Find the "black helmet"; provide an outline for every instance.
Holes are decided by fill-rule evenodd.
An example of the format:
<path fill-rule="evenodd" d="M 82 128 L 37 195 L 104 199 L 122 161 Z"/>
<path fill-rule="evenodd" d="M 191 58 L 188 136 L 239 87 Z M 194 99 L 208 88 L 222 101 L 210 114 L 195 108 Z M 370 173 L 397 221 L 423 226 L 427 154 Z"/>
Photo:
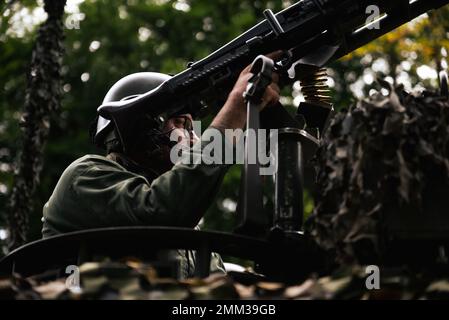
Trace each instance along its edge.
<path fill-rule="evenodd" d="M 119 80 L 110 88 L 105 97 L 102 104 L 109 102 L 120 101 L 130 99 L 154 89 L 172 77 L 165 74 L 153 72 L 140 72 L 128 75 Z M 99 115 L 97 118 L 95 131 L 93 132 L 93 141 L 95 145 L 103 149 L 108 149 L 108 144 L 120 144 L 116 131 L 115 132 L 113 121 L 106 119 Z"/>

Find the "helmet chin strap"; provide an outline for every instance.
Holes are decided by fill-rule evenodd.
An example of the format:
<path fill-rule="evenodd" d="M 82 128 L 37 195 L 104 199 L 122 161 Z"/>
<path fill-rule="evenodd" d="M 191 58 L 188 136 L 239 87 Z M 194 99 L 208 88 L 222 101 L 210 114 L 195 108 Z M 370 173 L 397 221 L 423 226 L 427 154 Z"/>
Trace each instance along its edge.
<path fill-rule="evenodd" d="M 112 150 L 107 157 L 117 162 L 123 166 L 128 170 L 135 173 L 143 175 L 150 180 L 153 180 L 164 173 L 170 170 L 174 165 L 170 159 L 170 154 L 171 148 L 178 144 L 179 142 L 170 139 L 172 132 L 178 128 L 174 127 L 170 129 L 163 131 L 161 122 L 158 128 L 154 127 L 146 130 L 146 133 L 136 137 L 135 143 L 133 148 L 125 153 L 121 149 Z M 118 140 L 114 132 L 105 138 L 108 144 Z"/>
<path fill-rule="evenodd" d="M 164 172 L 160 172 L 154 168 L 151 168 L 147 166 L 143 166 L 129 156 L 123 153 L 113 152 L 109 154 L 108 153 L 107 158 L 114 161 L 118 163 L 124 167 L 128 170 L 134 173 L 142 175 L 150 181 L 150 182 L 160 176 Z"/>

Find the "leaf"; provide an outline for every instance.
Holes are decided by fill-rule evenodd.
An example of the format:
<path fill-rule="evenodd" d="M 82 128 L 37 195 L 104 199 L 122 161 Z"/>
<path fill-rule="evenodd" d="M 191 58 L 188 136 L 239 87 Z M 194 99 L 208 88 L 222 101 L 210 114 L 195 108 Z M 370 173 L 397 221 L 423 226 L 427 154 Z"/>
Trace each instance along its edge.
<path fill-rule="evenodd" d="M 238 294 L 240 299 L 254 299 L 255 297 L 255 293 L 256 289 L 255 285 L 246 286 L 242 284 L 238 283 L 234 283 L 235 289 Z"/>
<path fill-rule="evenodd" d="M 34 287 L 34 290 L 40 294 L 43 299 L 48 299 L 52 300 L 56 299 L 67 290 L 67 288 L 64 280 L 58 280 L 56 281 L 52 281 L 42 285 Z"/>
<path fill-rule="evenodd" d="M 300 285 L 288 287 L 284 293 L 284 297 L 288 299 L 309 298 L 309 299 L 316 298 L 314 299 L 324 298 L 323 290 L 321 288 L 318 284 L 314 279 L 308 279 Z"/>

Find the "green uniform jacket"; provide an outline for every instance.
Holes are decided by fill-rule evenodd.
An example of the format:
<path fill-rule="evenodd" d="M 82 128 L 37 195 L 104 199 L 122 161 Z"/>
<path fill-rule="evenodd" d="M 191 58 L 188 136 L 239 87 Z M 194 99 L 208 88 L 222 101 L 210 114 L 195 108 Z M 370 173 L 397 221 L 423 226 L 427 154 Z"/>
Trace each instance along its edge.
<path fill-rule="evenodd" d="M 190 153 L 183 154 L 183 157 L 189 156 L 193 164 L 178 163 L 169 171 L 152 181 L 148 181 L 144 176 L 130 172 L 116 162 L 102 156 L 94 155 L 87 155 L 75 161 L 64 171 L 43 210 L 43 236 L 46 237 L 62 233 L 93 228 L 120 226 L 164 226 L 195 227 L 212 202 L 230 165 L 218 164 L 204 164 L 199 161 L 202 151 L 211 141 L 211 129 L 207 129 Z M 181 261 L 182 277 L 192 276 L 193 263 L 190 252 L 180 251 Z M 224 270 L 222 262 L 218 255 L 214 255 L 212 260 L 211 271 Z M 224 135 L 220 132 L 223 147 L 229 150 L 233 148 L 225 142 Z"/>

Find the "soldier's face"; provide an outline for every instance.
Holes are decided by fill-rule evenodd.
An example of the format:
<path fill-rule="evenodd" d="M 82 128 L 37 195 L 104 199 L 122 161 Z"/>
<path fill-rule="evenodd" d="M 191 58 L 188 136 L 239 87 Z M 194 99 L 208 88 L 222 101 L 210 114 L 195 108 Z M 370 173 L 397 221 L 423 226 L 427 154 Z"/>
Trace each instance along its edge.
<path fill-rule="evenodd" d="M 182 144 L 186 146 L 193 146 L 199 139 L 194 131 L 192 126 L 193 120 L 192 116 L 189 114 L 183 114 L 168 119 L 164 124 L 163 131 L 169 133 L 172 140 L 176 139 L 178 143 Z"/>

